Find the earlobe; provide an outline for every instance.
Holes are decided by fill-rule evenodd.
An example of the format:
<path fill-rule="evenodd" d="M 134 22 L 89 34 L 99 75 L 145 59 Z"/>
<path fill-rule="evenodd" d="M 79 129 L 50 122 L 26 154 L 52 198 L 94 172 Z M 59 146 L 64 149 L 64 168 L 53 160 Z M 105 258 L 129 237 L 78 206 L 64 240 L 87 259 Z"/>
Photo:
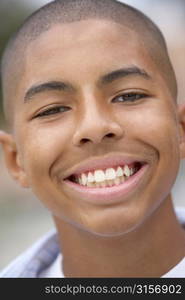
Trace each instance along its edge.
<path fill-rule="evenodd" d="M 181 104 L 183 105 L 180 105 L 178 110 L 179 116 L 179 126 L 180 128 L 179 127 L 180 135 L 180 148 L 181 158 L 184 159 L 185 157 L 185 104 Z"/>
<path fill-rule="evenodd" d="M 18 181 L 21 186 L 26 188 L 29 187 L 28 180 L 27 182 L 27 177 L 25 173 L 24 169 L 21 165 L 18 151 L 17 150 L 16 144 L 12 135 L 2 131 L 0 131 L 0 143 L 2 146 L 3 151 L 7 168 L 12 177 L 17 181 Z"/>

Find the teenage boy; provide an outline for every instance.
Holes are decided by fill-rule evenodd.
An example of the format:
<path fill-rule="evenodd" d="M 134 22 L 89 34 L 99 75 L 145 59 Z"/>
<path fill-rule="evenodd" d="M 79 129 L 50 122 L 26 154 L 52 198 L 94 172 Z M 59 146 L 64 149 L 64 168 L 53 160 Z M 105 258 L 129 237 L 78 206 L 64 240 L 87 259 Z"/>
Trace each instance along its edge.
<path fill-rule="evenodd" d="M 185 157 L 184 120 L 185 111 L 177 106 L 177 87 L 176 80 L 163 36 L 155 24 L 138 10 L 113 0 L 58 0 L 48 4 L 30 16 L 10 41 L 4 53 L 2 64 L 2 83 L 5 114 L 10 128 L 9 133 L 2 132 L 0 138 L 7 166 L 14 179 L 22 186 L 26 188 L 30 187 L 44 205 L 50 210 L 56 225 L 56 232 L 46 236 L 2 272 L 1 277 L 185 277 L 185 233 L 174 209 L 172 202 L 171 191 L 179 169 L 180 159 Z"/>

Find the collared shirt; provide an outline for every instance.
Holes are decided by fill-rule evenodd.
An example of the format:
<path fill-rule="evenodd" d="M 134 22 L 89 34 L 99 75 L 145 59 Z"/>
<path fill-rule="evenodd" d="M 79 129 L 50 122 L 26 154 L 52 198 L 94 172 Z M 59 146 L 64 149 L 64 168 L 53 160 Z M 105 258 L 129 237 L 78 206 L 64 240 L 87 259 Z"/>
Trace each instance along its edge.
<path fill-rule="evenodd" d="M 0 277 L 7 278 L 33 278 L 40 277 L 39 275 L 42 271 L 46 269 L 53 263 L 60 252 L 57 234 L 55 230 L 52 230 L 37 241 L 34 245 L 19 256 L 9 265 L 0 273 Z"/>
<path fill-rule="evenodd" d="M 60 252 L 58 238 L 56 230 L 52 230 L 43 237 L 38 241 L 29 249 L 12 262 L 9 266 L 4 269 L 0 274 L 0 278 L 30 278 L 49 277 L 48 273 L 51 277 L 65 277 L 62 270 L 60 268 L 60 263 L 62 259 L 62 254 L 60 257 Z M 166 274 L 161 277 L 181 277 L 185 278 L 185 258 L 171 270 Z M 185 225 L 185 208 L 176 208 L 176 213 L 180 223 Z"/>

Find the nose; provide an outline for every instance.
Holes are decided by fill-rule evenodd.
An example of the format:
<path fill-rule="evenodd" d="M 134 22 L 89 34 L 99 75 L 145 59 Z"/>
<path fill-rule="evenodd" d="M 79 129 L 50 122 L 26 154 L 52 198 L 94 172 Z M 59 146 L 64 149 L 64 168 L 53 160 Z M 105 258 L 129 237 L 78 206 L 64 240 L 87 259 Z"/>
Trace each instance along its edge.
<path fill-rule="evenodd" d="M 75 132 L 73 136 L 73 145 L 78 146 L 89 143 L 94 144 L 98 144 L 104 141 L 112 141 L 120 139 L 124 134 L 123 130 L 121 126 L 116 119 L 114 113 L 109 110 L 107 110 L 99 105 L 90 103 L 92 104 L 87 106 L 84 110 L 76 127 Z"/>

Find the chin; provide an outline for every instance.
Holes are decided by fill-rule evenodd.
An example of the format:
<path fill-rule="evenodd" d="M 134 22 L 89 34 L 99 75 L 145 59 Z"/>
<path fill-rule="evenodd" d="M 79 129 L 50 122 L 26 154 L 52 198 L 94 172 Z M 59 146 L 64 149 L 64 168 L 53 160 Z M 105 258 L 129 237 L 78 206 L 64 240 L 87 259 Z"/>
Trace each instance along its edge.
<path fill-rule="evenodd" d="M 153 207 L 153 211 L 147 212 L 140 211 L 140 214 L 136 213 L 137 214 L 132 213 L 131 215 L 127 216 L 122 213 L 122 218 L 120 218 L 117 214 L 117 218 L 113 220 L 112 221 L 109 217 L 109 222 L 105 222 L 105 218 L 103 222 L 98 222 L 98 220 L 96 220 L 96 222 L 85 224 L 79 226 L 81 230 L 88 232 L 90 234 L 95 237 L 110 238 L 123 237 L 129 234 L 141 229 L 144 226 L 146 226 L 145 221 L 146 223 L 151 214 L 155 211 L 157 207 Z"/>
<path fill-rule="evenodd" d="M 136 224 L 138 225 L 133 225 L 125 226 L 125 225 L 119 228 L 117 226 L 113 227 L 114 226 L 108 226 L 105 228 L 104 224 L 101 229 L 101 226 L 95 228 L 89 227 L 87 228 L 83 227 L 83 229 L 80 225 L 80 229 L 90 234 L 95 237 L 106 238 L 122 237 L 136 230 L 141 224 Z"/>

